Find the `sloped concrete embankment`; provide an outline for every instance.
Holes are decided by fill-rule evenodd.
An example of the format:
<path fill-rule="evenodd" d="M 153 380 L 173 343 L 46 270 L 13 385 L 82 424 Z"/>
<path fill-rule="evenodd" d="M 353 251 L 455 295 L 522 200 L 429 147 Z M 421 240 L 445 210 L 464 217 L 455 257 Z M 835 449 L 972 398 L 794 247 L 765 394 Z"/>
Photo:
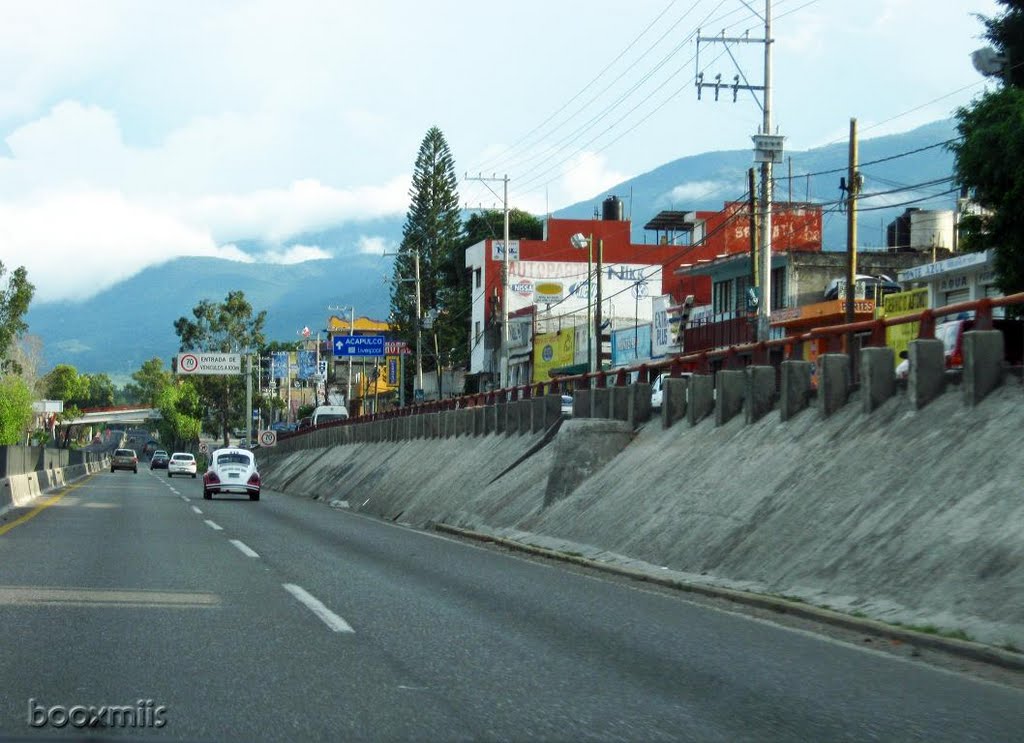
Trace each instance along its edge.
<path fill-rule="evenodd" d="M 913 390 L 867 406 L 858 391 L 841 407 L 809 409 L 792 416 L 767 415 L 750 424 L 741 416 L 726 421 L 712 417 L 666 429 L 659 420 L 643 426 L 634 435 L 620 421 L 572 420 L 563 425 L 554 440 L 494 479 L 541 441 L 538 435 L 498 435 L 356 444 L 269 457 L 267 484 L 285 491 L 349 499 L 354 508 L 421 525 L 433 520 L 608 559 L 638 560 L 682 572 L 695 581 L 788 596 L 892 622 L 962 630 L 984 642 L 1024 647 L 1024 498 L 1021 488 L 1024 458 L 1018 445 L 1024 398 L 1020 381 L 1012 378 L 974 405 L 966 405 L 964 391 L 954 387 L 922 407 Z M 584 454 L 593 458 L 589 466 L 579 465 Z M 595 426 L 613 424 L 598 435 Z"/>

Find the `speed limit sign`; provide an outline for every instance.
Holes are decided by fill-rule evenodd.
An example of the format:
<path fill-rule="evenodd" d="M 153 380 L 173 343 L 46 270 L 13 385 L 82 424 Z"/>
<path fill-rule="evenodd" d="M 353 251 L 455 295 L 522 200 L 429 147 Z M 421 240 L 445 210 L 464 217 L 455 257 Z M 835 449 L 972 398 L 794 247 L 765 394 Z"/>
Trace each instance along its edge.
<path fill-rule="evenodd" d="M 269 429 L 260 432 L 258 439 L 261 447 L 272 447 L 276 445 L 276 431 Z"/>
<path fill-rule="evenodd" d="M 199 444 L 198 449 L 200 453 L 205 454 L 209 453 L 209 447 L 207 443 L 203 442 Z"/>

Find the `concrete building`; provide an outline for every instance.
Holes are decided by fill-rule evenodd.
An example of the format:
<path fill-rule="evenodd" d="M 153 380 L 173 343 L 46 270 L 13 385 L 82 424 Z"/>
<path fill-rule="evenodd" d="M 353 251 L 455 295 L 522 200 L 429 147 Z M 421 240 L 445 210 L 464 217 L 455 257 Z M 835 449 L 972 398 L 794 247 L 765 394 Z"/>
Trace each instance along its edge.
<path fill-rule="evenodd" d="M 630 221 L 621 218 L 621 202 L 611 196 L 604 201 L 603 219 L 583 220 L 547 219 L 543 240 L 511 240 L 509 247 L 510 384 L 522 384 L 537 377 L 537 352 L 571 363 L 549 367 L 561 369 L 568 365 L 586 363 L 589 296 L 594 293 L 599 253 L 601 258 L 601 314 L 606 323 L 601 353 L 604 360 L 610 358 L 610 331 L 652 321 L 652 297 L 666 295 L 676 304 L 692 293 L 698 303 L 711 302 L 712 283 L 702 274 L 680 275 L 674 269 L 708 263 L 718 257 L 749 253 L 749 216 L 746 203 L 730 203 L 720 212 L 662 212 L 644 227 L 655 234 L 655 244 L 632 244 Z M 466 266 L 471 275 L 473 303 L 469 332 L 470 373 L 481 388 L 498 382 L 500 361 L 503 241 L 487 239 L 466 249 Z M 807 204 L 779 204 L 773 229 L 775 250 L 821 251 L 821 207 Z M 571 236 L 579 232 L 592 239 L 594 270 L 588 287 L 588 250 L 572 248 Z M 525 344 L 521 336 L 532 315 L 532 334 L 556 334 L 543 344 Z M 596 333 L 591 331 L 591 342 L 597 344 Z M 574 329 L 570 345 L 568 329 Z M 552 345 L 554 336 L 562 340 Z"/>
<path fill-rule="evenodd" d="M 897 274 L 897 280 L 911 288 L 928 288 L 928 307 L 938 307 L 959 302 L 1003 296 L 995 284 L 994 255 L 992 250 L 978 253 L 965 253 L 942 260 L 906 268 Z"/>

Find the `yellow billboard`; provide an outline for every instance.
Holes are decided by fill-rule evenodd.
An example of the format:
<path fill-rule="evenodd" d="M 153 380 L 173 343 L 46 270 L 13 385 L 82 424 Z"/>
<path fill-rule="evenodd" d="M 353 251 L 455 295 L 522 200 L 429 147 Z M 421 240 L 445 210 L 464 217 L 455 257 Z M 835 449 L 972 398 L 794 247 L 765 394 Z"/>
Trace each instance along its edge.
<path fill-rule="evenodd" d="M 904 292 L 891 294 L 884 297 L 881 309 L 877 313 L 877 318 L 888 318 L 915 313 L 928 307 L 928 291 L 925 287 Z M 910 322 L 886 328 L 886 345 L 894 350 L 894 362 L 898 366 L 901 360 L 900 352 L 908 350 L 909 342 L 917 338 L 919 330 L 919 322 Z"/>
<path fill-rule="evenodd" d="M 533 371 L 531 379 L 534 383 L 550 381 L 551 377 L 549 372 L 553 369 L 570 366 L 574 363 L 575 349 L 575 328 L 567 328 L 556 332 L 538 334 L 534 339 L 533 362 Z"/>

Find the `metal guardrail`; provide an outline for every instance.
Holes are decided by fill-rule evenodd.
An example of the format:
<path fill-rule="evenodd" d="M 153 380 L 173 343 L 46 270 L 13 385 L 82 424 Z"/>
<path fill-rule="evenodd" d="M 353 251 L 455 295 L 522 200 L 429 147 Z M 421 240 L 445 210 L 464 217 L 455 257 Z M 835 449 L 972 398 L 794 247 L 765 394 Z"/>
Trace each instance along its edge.
<path fill-rule="evenodd" d="M 672 376 L 680 376 L 686 373 L 708 373 L 718 368 L 733 369 L 752 364 L 768 364 L 783 360 L 802 357 L 804 343 L 824 340 L 826 353 L 841 352 L 845 338 L 849 348 L 856 337 L 861 339 L 861 347 L 885 347 L 886 328 L 914 322 L 920 322 L 917 339 L 934 339 L 936 318 L 974 311 L 974 329 L 987 330 L 993 328 L 993 312 L 995 308 L 1024 304 L 1024 292 L 997 298 L 983 298 L 891 317 L 816 328 L 804 333 L 773 340 L 744 344 L 680 355 L 657 362 L 556 378 L 548 381 L 460 396 L 351 418 L 293 432 L 279 438 L 288 439 L 324 429 L 427 413 L 493 404 L 497 402 L 527 399 L 546 394 L 571 394 L 572 390 L 626 385 L 630 375 L 636 371 L 639 382 L 650 382 L 654 376 L 666 371 Z"/>

